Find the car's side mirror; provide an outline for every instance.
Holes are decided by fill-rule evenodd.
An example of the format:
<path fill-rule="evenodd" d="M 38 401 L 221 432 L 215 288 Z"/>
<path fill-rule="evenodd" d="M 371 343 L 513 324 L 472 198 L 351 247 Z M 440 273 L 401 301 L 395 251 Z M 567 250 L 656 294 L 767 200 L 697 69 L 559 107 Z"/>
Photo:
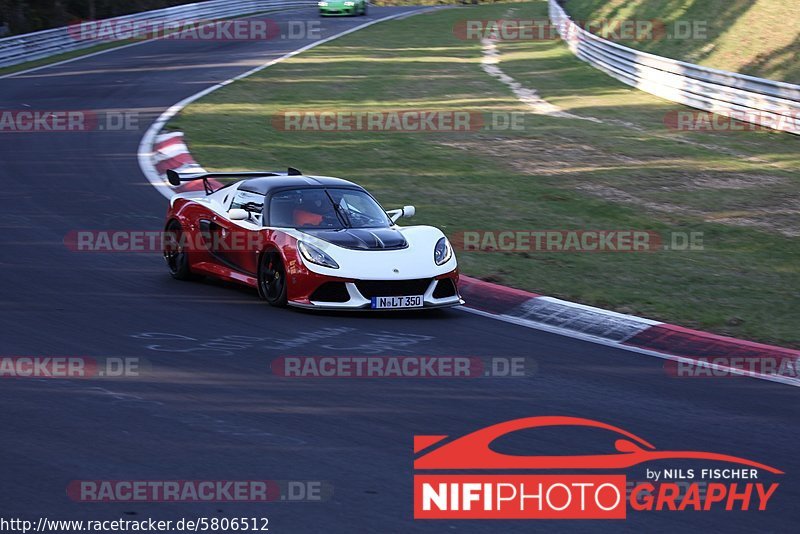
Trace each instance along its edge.
<path fill-rule="evenodd" d="M 392 222 L 394 223 L 401 218 L 409 218 L 415 215 L 415 206 L 405 206 L 400 209 L 390 210 L 388 213 L 390 217 Z"/>
<path fill-rule="evenodd" d="M 230 220 L 246 220 L 249 218 L 249 214 L 246 210 L 239 208 L 235 208 L 228 211 L 228 216 Z"/>

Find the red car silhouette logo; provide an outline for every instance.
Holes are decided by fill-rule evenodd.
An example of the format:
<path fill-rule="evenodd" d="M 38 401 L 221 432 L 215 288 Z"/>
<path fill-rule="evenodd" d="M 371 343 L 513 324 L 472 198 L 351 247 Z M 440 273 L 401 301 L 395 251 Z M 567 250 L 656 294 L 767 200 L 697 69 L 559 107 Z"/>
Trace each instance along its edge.
<path fill-rule="evenodd" d="M 584 418 L 557 416 L 542 416 L 517 419 L 493 425 L 473 432 L 443 444 L 417 457 L 414 461 L 414 469 L 419 470 L 485 470 L 546 469 L 625 469 L 645 462 L 661 460 L 707 460 L 733 463 L 760 469 L 776 474 L 784 474 L 780 469 L 739 457 L 709 452 L 691 451 L 660 451 L 644 439 L 615 426 Z M 590 427 L 608 430 L 620 434 L 614 445 L 617 452 L 612 454 L 541 456 L 526 456 L 503 454 L 490 449 L 492 442 L 510 433 L 520 430 L 555 426 L 567 426 Z M 414 450 L 415 454 L 429 449 L 447 439 L 447 435 L 422 435 L 414 437 Z"/>

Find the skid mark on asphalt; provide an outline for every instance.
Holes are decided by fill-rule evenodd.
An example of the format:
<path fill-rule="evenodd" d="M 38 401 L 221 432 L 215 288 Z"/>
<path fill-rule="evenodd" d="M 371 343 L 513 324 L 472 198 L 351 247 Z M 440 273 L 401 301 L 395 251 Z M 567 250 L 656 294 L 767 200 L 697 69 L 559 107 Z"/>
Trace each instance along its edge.
<path fill-rule="evenodd" d="M 172 425 L 179 425 L 194 430 L 208 433 L 212 433 L 225 437 L 255 440 L 260 445 L 287 445 L 298 446 L 307 444 L 306 440 L 283 434 L 277 434 L 219 417 L 196 412 L 180 413 L 173 411 L 163 401 L 149 400 L 143 396 L 115 391 L 107 388 L 95 386 L 88 386 L 84 383 L 61 379 L 36 379 L 37 382 L 43 382 L 48 384 L 53 388 L 75 392 L 93 400 L 100 400 L 117 408 L 138 410 L 153 418 L 161 419 Z"/>
<path fill-rule="evenodd" d="M 290 337 L 259 337 L 239 335 L 228 335 L 205 339 L 176 333 L 158 332 L 144 332 L 130 335 L 131 337 L 152 342 L 145 345 L 146 349 L 159 352 L 198 354 L 214 354 L 222 356 L 233 356 L 237 351 L 251 350 L 284 351 L 309 346 L 315 349 L 355 352 L 362 354 L 379 354 L 387 352 L 411 352 L 414 345 L 433 340 L 434 336 L 386 331 L 364 333 L 353 327 L 331 327 L 318 330 L 297 332 Z"/>

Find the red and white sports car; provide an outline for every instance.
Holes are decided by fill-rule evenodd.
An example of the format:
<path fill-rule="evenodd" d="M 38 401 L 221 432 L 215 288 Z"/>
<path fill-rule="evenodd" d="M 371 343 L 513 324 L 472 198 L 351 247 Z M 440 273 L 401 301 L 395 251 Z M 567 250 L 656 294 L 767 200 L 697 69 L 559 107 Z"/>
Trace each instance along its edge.
<path fill-rule="evenodd" d="M 396 309 L 445 307 L 463 304 L 458 292 L 457 262 L 451 245 L 439 229 L 428 226 L 397 226 L 396 220 L 414 215 L 414 206 L 386 212 L 365 189 L 351 182 L 337 178 L 305 175 L 294 169 L 283 172 L 211 173 L 187 176 L 168 171 L 168 178 L 172 186 L 201 179 L 204 190 L 179 193 L 171 199 L 166 219 L 164 255 L 172 277 L 184 280 L 200 275 L 208 275 L 256 287 L 261 298 L 276 306 L 288 305 L 318 309 Z M 239 179 L 219 188 L 219 179 Z"/>

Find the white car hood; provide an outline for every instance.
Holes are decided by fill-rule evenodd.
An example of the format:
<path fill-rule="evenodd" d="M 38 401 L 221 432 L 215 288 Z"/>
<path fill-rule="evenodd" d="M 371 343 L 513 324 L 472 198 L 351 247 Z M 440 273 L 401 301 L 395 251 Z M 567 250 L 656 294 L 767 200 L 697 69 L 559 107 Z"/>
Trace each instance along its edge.
<path fill-rule="evenodd" d="M 313 272 L 331 276 L 367 280 L 391 280 L 429 278 L 453 271 L 457 265 L 454 254 L 444 265 L 436 266 L 433 257 L 435 244 L 445 235 L 439 229 L 428 226 L 417 226 L 403 227 L 395 226 L 391 228 L 400 232 L 407 242 L 408 247 L 392 250 L 373 248 L 368 250 L 347 248 L 333 244 L 299 230 L 291 229 L 282 230 L 289 235 L 312 245 L 323 251 L 337 262 L 339 269 L 332 269 L 309 262 L 303 258 L 304 265 Z"/>

